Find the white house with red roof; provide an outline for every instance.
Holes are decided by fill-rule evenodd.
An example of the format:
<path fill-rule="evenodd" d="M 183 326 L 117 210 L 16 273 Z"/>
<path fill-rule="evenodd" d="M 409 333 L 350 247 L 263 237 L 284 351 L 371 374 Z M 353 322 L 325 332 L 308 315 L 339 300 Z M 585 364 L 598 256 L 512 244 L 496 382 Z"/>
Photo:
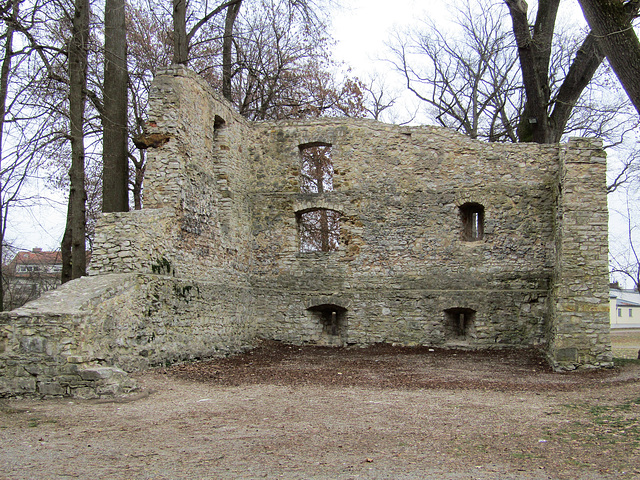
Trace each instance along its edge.
<path fill-rule="evenodd" d="M 3 268 L 3 273 L 5 309 L 10 310 L 18 307 L 29 301 L 38 297 L 46 291 L 54 289 L 61 283 L 60 276 L 62 269 L 62 259 L 60 251 L 44 251 L 40 248 L 34 248 L 30 251 L 24 251 L 18 252 L 9 264 Z"/>

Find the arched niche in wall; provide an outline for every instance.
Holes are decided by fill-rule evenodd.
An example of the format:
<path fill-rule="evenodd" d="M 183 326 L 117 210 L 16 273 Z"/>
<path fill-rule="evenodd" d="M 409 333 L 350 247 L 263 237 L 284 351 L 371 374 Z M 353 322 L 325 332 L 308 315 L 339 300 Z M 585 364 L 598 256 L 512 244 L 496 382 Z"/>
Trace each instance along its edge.
<path fill-rule="evenodd" d="M 220 116 L 219 115 L 215 115 L 214 120 L 214 133 L 218 133 L 225 127 L 226 123 L 224 119 Z"/>
<path fill-rule="evenodd" d="M 445 320 L 444 328 L 445 334 L 445 340 L 449 342 L 465 342 L 471 340 L 475 334 L 475 325 L 476 311 L 470 308 L 452 308 L 444 310 Z"/>
<path fill-rule="evenodd" d="M 345 333 L 346 327 L 346 318 L 347 308 L 335 304 L 327 303 L 309 306 L 307 309 L 319 323 L 322 327 L 322 333 L 324 336 L 335 337 L 340 337 Z"/>

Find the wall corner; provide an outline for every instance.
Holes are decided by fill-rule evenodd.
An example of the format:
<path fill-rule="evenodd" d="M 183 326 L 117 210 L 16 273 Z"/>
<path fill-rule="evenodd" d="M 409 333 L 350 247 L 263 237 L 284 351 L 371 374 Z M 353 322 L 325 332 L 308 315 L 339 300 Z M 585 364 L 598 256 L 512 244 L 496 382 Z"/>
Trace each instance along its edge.
<path fill-rule="evenodd" d="M 611 367 L 612 363 L 609 316 L 608 269 L 608 220 L 606 178 L 606 155 L 599 139 L 571 138 L 566 144 L 559 147 L 559 175 L 557 187 L 555 238 L 556 258 L 551 293 L 551 311 L 549 316 L 547 353 L 551 364 L 557 370 L 570 370 L 578 368 Z"/>

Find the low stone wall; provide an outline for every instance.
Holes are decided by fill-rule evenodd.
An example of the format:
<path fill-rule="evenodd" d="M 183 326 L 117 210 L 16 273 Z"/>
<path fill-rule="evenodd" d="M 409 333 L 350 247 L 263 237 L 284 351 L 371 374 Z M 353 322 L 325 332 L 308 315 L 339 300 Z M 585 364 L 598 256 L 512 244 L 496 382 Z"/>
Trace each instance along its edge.
<path fill-rule="evenodd" d="M 215 355 L 224 355 L 248 349 L 256 335 L 254 317 L 245 305 L 252 305 L 246 288 L 180 279 L 164 275 L 108 274 L 73 281 L 22 308 L 0 315 L 0 396 L 22 395 L 96 397 L 127 393 L 136 389 L 135 383 L 125 373 L 148 367 Z"/>

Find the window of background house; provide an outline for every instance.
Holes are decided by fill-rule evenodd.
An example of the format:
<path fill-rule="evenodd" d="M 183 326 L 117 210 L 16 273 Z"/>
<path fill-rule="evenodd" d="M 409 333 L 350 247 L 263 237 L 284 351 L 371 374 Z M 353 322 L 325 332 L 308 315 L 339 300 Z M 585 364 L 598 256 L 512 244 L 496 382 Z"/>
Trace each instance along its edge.
<path fill-rule="evenodd" d="M 484 227 L 484 207 L 477 203 L 466 203 L 460 207 L 460 215 L 462 222 L 462 238 L 466 241 L 477 241 L 483 239 Z"/>
<path fill-rule="evenodd" d="M 319 143 L 311 143 L 309 144 L 300 145 L 300 150 L 302 162 L 301 169 L 301 180 L 300 184 L 302 193 L 321 193 L 333 191 L 333 168 L 331 154 L 331 145 Z"/>
<path fill-rule="evenodd" d="M 632 313 L 633 311 L 630 307 L 629 312 L 629 317 L 632 317 Z"/>
<path fill-rule="evenodd" d="M 618 317 L 621 317 L 622 315 L 622 309 L 620 308 L 618 308 Z"/>
<path fill-rule="evenodd" d="M 304 253 L 311 252 L 331 252 L 338 250 L 339 240 L 339 225 L 340 213 L 336 211 L 328 209 L 316 209 L 297 213 L 300 243 L 300 252 Z"/>

